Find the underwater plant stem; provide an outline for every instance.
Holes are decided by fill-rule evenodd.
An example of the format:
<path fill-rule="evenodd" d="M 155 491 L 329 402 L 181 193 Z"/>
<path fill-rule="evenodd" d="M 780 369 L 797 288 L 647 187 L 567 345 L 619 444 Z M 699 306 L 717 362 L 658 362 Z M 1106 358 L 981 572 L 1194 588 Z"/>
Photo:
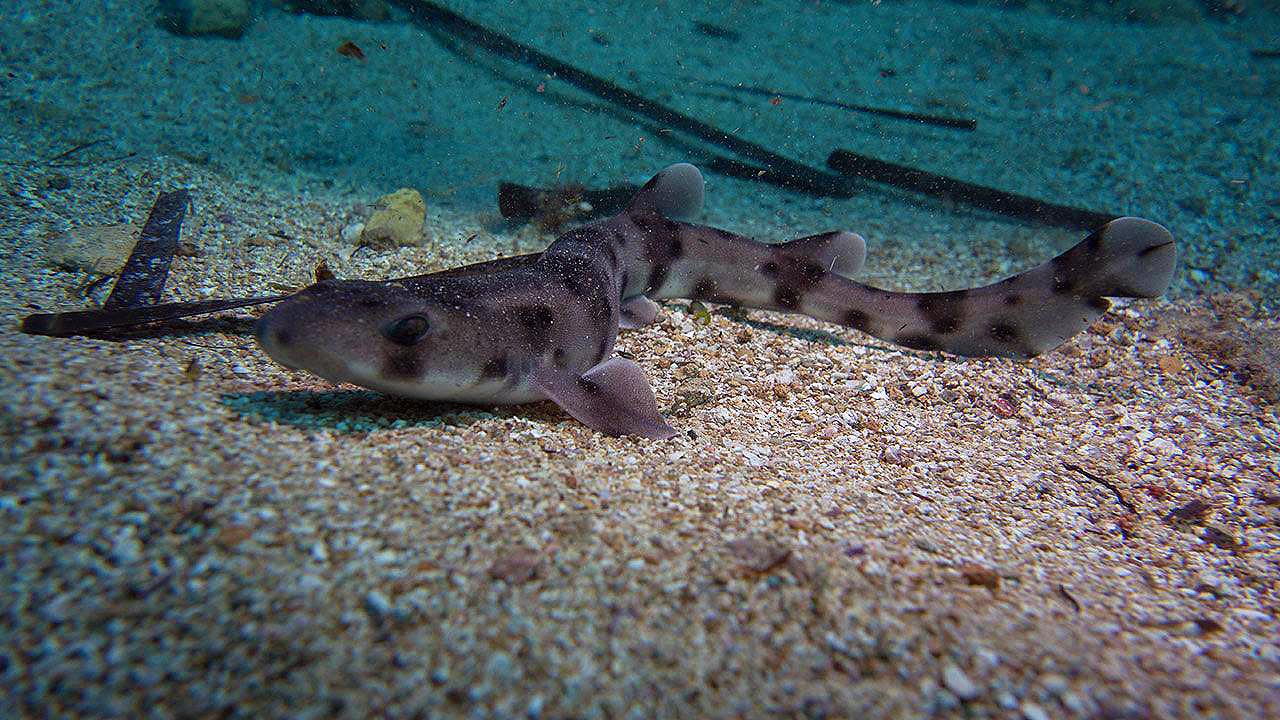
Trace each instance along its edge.
<path fill-rule="evenodd" d="M 771 88 L 704 80 L 695 80 L 700 84 L 717 87 L 737 92 L 766 97 L 774 97 L 868 114 L 915 122 L 945 128 L 971 131 L 976 130 L 977 122 L 971 119 L 940 116 L 848 103 L 840 101 L 779 91 Z"/>
<path fill-rule="evenodd" d="M 848 150 L 838 149 L 829 154 L 827 166 L 851 178 L 888 184 L 925 195 L 986 210 L 1010 217 L 1066 228 L 1093 230 L 1115 219 L 1117 215 L 1051 203 L 1026 196 L 1019 195 L 855 153 Z"/>
<path fill-rule="evenodd" d="M 821 197 L 852 197 L 851 187 L 843 178 L 786 158 L 763 147 L 637 94 L 483 26 L 438 4 L 422 0 L 391 0 L 407 11 L 418 22 L 434 30 L 445 32 L 495 54 L 548 73 L 585 91 L 634 113 L 651 119 L 764 164 L 768 170 L 785 180 L 789 188 Z"/>
<path fill-rule="evenodd" d="M 189 302 L 178 302 L 110 309 L 99 309 L 47 314 L 34 314 L 23 318 L 20 331 L 29 334 L 55 336 L 88 335 L 103 331 L 164 321 L 279 301 L 289 295 L 275 295 L 246 298 L 218 299 Z"/>

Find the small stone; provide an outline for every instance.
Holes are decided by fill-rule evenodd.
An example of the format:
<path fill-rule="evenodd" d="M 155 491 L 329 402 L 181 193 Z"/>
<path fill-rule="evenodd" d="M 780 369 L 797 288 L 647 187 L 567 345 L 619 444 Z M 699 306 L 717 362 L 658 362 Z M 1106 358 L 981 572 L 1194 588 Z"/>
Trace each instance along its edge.
<path fill-rule="evenodd" d="M 763 537 L 751 536 L 729 542 L 727 546 L 729 550 L 742 566 L 754 572 L 766 572 L 785 562 L 791 553 L 791 548 Z"/>
<path fill-rule="evenodd" d="M 423 231 L 426 211 L 425 201 L 416 189 L 404 188 L 379 199 L 376 210 L 365 225 L 360 235 L 360 242 L 371 247 L 382 249 L 421 244 L 424 239 Z"/>
<path fill-rule="evenodd" d="M 252 21 L 252 0 L 160 0 L 158 9 L 160 14 L 159 23 L 162 27 L 176 34 L 193 36 L 204 35 L 216 35 L 232 38 L 239 38 Z"/>
<path fill-rule="evenodd" d="M 251 526 L 240 524 L 234 524 L 225 526 L 219 530 L 214 539 L 217 544 L 227 547 L 232 547 L 240 544 L 251 538 L 254 530 Z"/>
<path fill-rule="evenodd" d="M 349 244 L 357 244 L 360 240 L 365 228 L 364 223 L 358 222 L 353 222 L 342 229 L 340 235 L 342 240 Z"/>
<path fill-rule="evenodd" d="M 1023 715 L 1026 720 L 1050 720 L 1050 717 L 1046 711 L 1037 704 L 1030 702 L 1022 702 L 1020 709 Z"/>
<path fill-rule="evenodd" d="M 947 664 L 943 671 L 943 683 L 957 697 L 963 701 L 969 701 L 975 699 L 979 693 L 979 689 L 959 667 L 953 664 Z"/>
<path fill-rule="evenodd" d="M 69 188 L 71 184 L 70 180 L 66 175 L 59 173 L 55 173 L 46 177 L 44 181 L 44 185 L 46 189 L 55 190 L 65 190 Z"/>
<path fill-rule="evenodd" d="M 999 574 L 996 570 L 976 564 L 966 564 L 960 567 L 960 572 L 968 584 L 982 586 L 987 588 L 993 592 L 999 588 L 1001 579 Z"/>
<path fill-rule="evenodd" d="M 501 580 L 511 584 L 517 584 L 525 582 L 531 579 L 536 575 L 541 559 L 540 553 L 523 547 L 516 548 L 497 558 L 489 569 L 489 575 L 496 580 Z"/>
<path fill-rule="evenodd" d="M 119 530 L 114 536 L 112 542 L 111 557 L 118 565 L 128 565 L 136 562 L 141 559 L 143 552 L 143 546 L 136 536 L 134 528 L 126 527 Z"/>
<path fill-rule="evenodd" d="M 364 602 L 364 606 L 369 615 L 376 621 L 380 621 L 386 619 L 390 614 L 392 610 L 392 605 L 389 599 L 381 592 L 377 590 L 371 590 L 365 595 Z"/>
<path fill-rule="evenodd" d="M 110 275 L 119 273 L 136 244 L 140 233 L 133 225 L 114 225 L 90 226 L 75 228 L 51 237 L 46 248 L 46 259 L 52 266 L 68 270 Z"/>

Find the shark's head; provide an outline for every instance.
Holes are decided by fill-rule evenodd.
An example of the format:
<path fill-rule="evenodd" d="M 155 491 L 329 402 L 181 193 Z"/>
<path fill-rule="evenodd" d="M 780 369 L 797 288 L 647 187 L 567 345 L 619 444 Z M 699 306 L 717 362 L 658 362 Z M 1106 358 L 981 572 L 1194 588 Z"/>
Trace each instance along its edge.
<path fill-rule="evenodd" d="M 272 359 L 290 368 L 304 370 L 336 383 L 344 382 L 399 395 L 447 400 L 475 382 L 476 372 L 463 351 L 461 358 L 457 349 L 466 347 L 470 338 L 458 337 L 456 330 L 467 323 L 456 321 L 460 309 L 443 305 L 398 283 L 329 280 L 315 284 L 279 304 L 259 320 L 254 331 L 261 346 Z"/>

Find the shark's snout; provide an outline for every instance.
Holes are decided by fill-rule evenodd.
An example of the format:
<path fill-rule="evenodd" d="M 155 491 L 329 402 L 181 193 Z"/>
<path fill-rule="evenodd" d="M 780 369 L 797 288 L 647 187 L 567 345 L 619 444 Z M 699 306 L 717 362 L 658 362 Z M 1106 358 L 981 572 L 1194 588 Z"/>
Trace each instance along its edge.
<path fill-rule="evenodd" d="M 261 348 L 273 360 L 292 369 L 305 369 L 291 357 L 290 351 L 295 341 L 295 333 L 280 321 L 280 316 L 273 310 L 265 315 L 256 322 L 254 329 L 255 336 Z"/>

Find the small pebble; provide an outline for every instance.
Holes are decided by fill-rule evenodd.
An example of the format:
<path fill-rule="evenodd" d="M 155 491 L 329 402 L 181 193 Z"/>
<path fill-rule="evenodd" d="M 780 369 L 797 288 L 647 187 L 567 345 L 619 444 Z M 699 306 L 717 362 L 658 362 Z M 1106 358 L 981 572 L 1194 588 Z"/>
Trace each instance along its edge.
<path fill-rule="evenodd" d="M 1020 708 L 1022 713 L 1026 720 L 1050 720 L 1049 714 L 1039 705 L 1028 701 L 1022 703 Z"/>
<path fill-rule="evenodd" d="M 364 604 L 366 610 L 375 621 L 380 621 L 386 619 L 391 612 L 392 608 L 391 602 L 384 594 L 377 590 L 371 590 L 366 594 Z"/>
<path fill-rule="evenodd" d="M 953 664 L 947 664 L 943 671 L 943 682 L 948 689 L 963 701 L 971 701 L 979 695 L 979 689 L 959 667 Z"/>

